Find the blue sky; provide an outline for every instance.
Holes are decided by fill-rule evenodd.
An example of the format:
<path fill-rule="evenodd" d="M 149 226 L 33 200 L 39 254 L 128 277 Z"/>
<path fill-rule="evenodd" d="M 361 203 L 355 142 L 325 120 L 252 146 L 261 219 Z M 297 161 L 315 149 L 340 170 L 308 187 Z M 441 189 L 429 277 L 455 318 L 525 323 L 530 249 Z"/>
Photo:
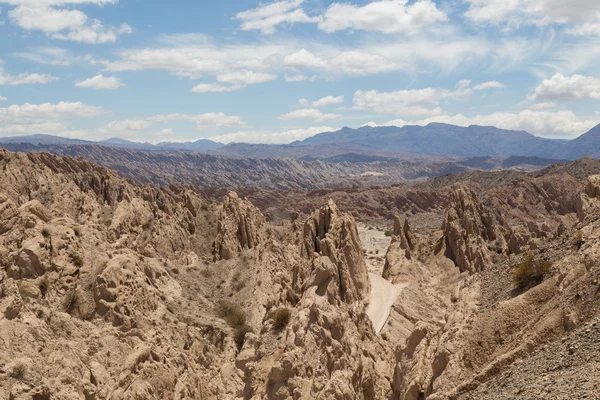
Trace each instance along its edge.
<path fill-rule="evenodd" d="M 575 138 L 600 122 L 600 2 L 589 0 L 415 0 L 347 1 L 303 0 L 263 1 L 247 0 L 219 2 L 173 0 L 169 2 L 130 0 L 0 0 L 0 136 L 45 133 L 94 140 L 118 137 L 139 141 L 181 141 L 208 138 L 224 142 L 285 143 L 344 126 L 426 124 L 430 122 L 444 122 L 466 126 L 475 124 L 522 130 L 545 137 Z"/>

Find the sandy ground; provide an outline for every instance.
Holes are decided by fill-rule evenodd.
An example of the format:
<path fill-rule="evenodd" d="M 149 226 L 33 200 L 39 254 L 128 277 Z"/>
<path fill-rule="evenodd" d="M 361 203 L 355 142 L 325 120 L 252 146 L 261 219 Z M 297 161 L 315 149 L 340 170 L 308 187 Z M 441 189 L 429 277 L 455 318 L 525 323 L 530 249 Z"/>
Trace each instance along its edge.
<path fill-rule="evenodd" d="M 365 252 L 366 250 L 365 258 L 369 272 L 369 276 L 371 284 L 371 289 L 369 305 L 367 309 L 367 314 L 371 320 L 377 333 L 380 333 L 385 326 L 390 314 L 393 305 L 402 290 L 403 286 L 393 284 L 381 277 L 385 261 L 385 255 L 392 239 L 386 236 L 383 228 L 362 224 L 358 224 L 358 229 Z"/>
<path fill-rule="evenodd" d="M 386 237 L 384 228 L 371 225 L 367 225 L 362 223 L 357 224 L 359 234 L 362 242 L 363 248 L 366 251 L 365 258 L 369 272 L 381 276 L 382 274 L 385 261 L 385 255 L 389 246 L 391 241 L 391 237 Z"/>
<path fill-rule="evenodd" d="M 377 333 L 380 333 L 385 326 L 390 314 L 392 306 L 400 293 L 402 289 L 402 287 L 398 285 L 394 285 L 380 276 L 369 272 L 371 287 L 370 302 L 366 312 L 372 322 Z"/>

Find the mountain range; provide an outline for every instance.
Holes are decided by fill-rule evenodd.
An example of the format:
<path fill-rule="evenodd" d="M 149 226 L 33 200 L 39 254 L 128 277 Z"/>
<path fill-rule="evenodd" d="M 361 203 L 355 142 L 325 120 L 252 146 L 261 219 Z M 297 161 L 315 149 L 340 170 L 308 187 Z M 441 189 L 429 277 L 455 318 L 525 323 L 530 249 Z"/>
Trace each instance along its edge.
<path fill-rule="evenodd" d="M 255 158 L 274 158 L 278 157 L 308 160 L 363 162 L 405 160 L 412 160 L 424 157 L 478 157 L 497 156 L 502 157 L 523 156 L 562 160 L 567 159 L 572 160 L 587 156 L 600 157 L 600 124 L 574 140 L 553 139 L 538 137 L 523 131 L 506 130 L 487 126 L 476 126 L 462 127 L 438 123 L 432 123 L 425 126 L 407 126 L 401 127 L 389 126 L 373 127 L 367 126 L 356 129 L 345 127 L 338 131 L 321 133 L 304 140 L 282 145 L 231 143 L 226 145 L 205 139 L 192 142 L 162 142 L 157 144 L 133 142 L 119 138 L 114 138 L 97 142 L 46 135 L 17 136 L 0 138 L 0 144 L 13 143 L 25 143 L 40 147 L 48 145 L 96 145 L 136 150 L 205 152 L 217 155 L 231 155 Z"/>

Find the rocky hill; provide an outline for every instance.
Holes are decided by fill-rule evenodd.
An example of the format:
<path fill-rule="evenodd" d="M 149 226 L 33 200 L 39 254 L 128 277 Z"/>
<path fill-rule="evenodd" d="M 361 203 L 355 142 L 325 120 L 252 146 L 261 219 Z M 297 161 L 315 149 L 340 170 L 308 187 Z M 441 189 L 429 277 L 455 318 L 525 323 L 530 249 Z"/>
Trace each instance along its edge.
<path fill-rule="evenodd" d="M 0 153 L 0 399 L 287 399 L 291 398 L 420 400 L 542 398 L 595 398 L 600 382 L 600 267 L 597 262 L 600 249 L 600 176 L 589 175 L 600 163 L 590 159 L 534 172 L 472 172 L 438 178 L 417 185 L 348 190 L 209 192 L 180 184 L 161 187 L 139 185 L 87 160 L 40 153 Z M 373 315 L 383 315 L 385 323 L 376 325 Z"/>
<path fill-rule="evenodd" d="M 63 156 L 80 157 L 116 171 L 122 176 L 132 179 L 140 184 L 149 183 L 166 186 L 172 184 L 191 184 L 204 188 L 242 188 L 246 187 L 283 190 L 337 187 L 350 187 L 354 185 L 387 185 L 406 181 L 424 179 L 435 176 L 479 169 L 488 170 L 502 169 L 535 170 L 556 162 L 550 159 L 540 159 L 533 157 L 482 157 L 474 159 L 450 158 L 425 158 L 409 161 L 358 161 L 354 160 L 306 161 L 288 158 L 261 158 L 229 157 L 190 152 L 175 151 L 163 152 L 118 148 L 95 145 L 33 145 L 25 143 L 6 143 L 0 145 L 12 151 L 47 152 Z"/>

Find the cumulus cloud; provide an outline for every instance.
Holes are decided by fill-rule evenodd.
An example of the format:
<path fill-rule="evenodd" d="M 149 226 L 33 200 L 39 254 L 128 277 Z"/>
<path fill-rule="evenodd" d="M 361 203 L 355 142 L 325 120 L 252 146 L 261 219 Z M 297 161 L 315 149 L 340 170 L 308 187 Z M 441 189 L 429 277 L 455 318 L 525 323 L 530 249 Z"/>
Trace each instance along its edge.
<path fill-rule="evenodd" d="M 87 88 L 99 90 L 112 90 L 117 89 L 123 86 L 120 80 L 116 77 L 108 76 L 106 77 L 101 74 L 83 81 L 76 82 L 75 86 L 82 88 Z"/>
<path fill-rule="evenodd" d="M 500 82 L 496 81 L 489 81 L 477 85 L 472 88 L 477 91 L 481 91 L 489 89 L 496 89 L 503 88 L 506 86 Z"/>
<path fill-rule="evenodd" d="M 7 74 L 4 70 L 3 66 L 3 62 L 4 61 L 0 60 L 0 86 L 5 85 L 12 85 L 14 86 L 26 84 L 47 84 L 58 80 L 58 78 L 48 74 L 41 74 L 35 73 L 31 74 L 27 73 L 22 73 L 17 75 L 13 75 Z"/>
<path fill-rule="evenodd" d="M 289 83 L 300 82 L 306 81 L 308 78 L 307 76 L 303 75 L 288 75 L 286 74 L 284 78 L 285 78 L 285 81 Z"/>
<path fill-rule="evenodd" d="M 87 4 L 103 5 L 116 3 L 116 1 L 80 1 L 74 0 L 66 1 L 41 0 L 43 1 L 25 0 L 21 1 L 15 0 L 0 0 L 0 3 L 7 3 L 16 7 L 9 11 L 8 15 L 12 23 L 27 31 L 41 31 L 51 38 L 62 40 L 68 40 L 85 43 L 114 43 L 120 35 L 132 33 L 132 28 L 125 23 L 117 27 L 107 26 L 97 19 L 90 19 L 86 14 L 79 10 L 65 7 L 74 5 Z"/>
<path fill-rule="evenodd" d="M 334 104 L 339 104 L 344 102 L 344 96 L 338 96 L 336 97 L 332 96 L 326 96 L 315 101 L 311 102 L 304 98 L 299 100 L 299 105 L 304 107 L 321 108 Z"/>
<path fill-rule="evenodd" d="M 280 144 L 286 144 L 298 140 L 302 140 L 320 133 L 327 132 L 332 132 L 340 129 L 328 126 L 317 126 L 319 127 L 314 127 L 295 129 L 291 129 L 283 131 L 242 131 L 213 136 L 208 139 L 222 143 L 230 143 L 234 142 L 253 143 Z"/>
<path fill-rule="evenodd" d="M 421 89 L 401 90 L 390 92 L 380 92 L 373 90 L 367 91 L 359 90 L 355 92 L 353 100 L 353 108 L 360 110 L 370 110 L 382 114 L 391 114 L 401 116 L 429 116 L 442 114 L 443 110 L 438 106 L 443 99 L 453 99 L 458 100 L 468 98 L 472 93 L 470 86 L 471 82 L 467 80 L 459 81 L 456 90 L 451 90 L 440 88 L 427 88 Z"/>
<path fill-rule="evenodd" d="M 263 83 L 271 81 L 277 79 L 277 75 L 268 73 L 263 73 L 245 70 L 235 71 L 216 74 L 217 81 L 223 83 L 228 83 L 242 85 L 247 85 Z"/>
<path fill-rule="evenodd" d="M 222 85 L 213 83 L 209 84 L 203 84 L 205 83 L 196 85 L 192 88 L 192 92 L 197 93 L 220 92 L 229 92 L 238 90 L 246 87 L 242 85 Z"/>
<path fill-rule="evenodd" d="M 309 17 L 301 7 L 305 0 L 286 0 L 275 2 L 257 7 L 257 8 L 241 12 L 236 14 L 236 18 L 242 21 L 241 29 L 246 30 L 258 30 L 265 34 L 270 34 L 274 33 L 276 27 L 283 24 L 306 23 L 318 23 L 321 19 L 318 17 Z"/>
<path fill-rule="evenodd" d="M 88 118 L 98 116 L 106 113 L 105 110 L 99 107 L 78 102 L 61 102 L 53 104 L 51 103 L 35 104 L 26 103 L 22 105 L 14 105 L 4 108 L 0 108 L 0 123 L 20 124 L 42 122 L 50 119 L 81 118 Z"/>
<path fill-rule="evenodd" d="M 301 109 L 280 115 L 279 119 L 284 120 L 289 120 L 304 119 L 311 120 L 314 122 L 322 122 L 326 120 L 338 119 L 342 116 L 337 114 L 324 113 L 317 109 Z"/>
<path fill-rule="evenodd" d="M 0 101 L 7 101 L 8 99 L 6 97 L 0 96 Z"/>
<path fill-rule="evenodd" d="M 290 67 L 320 70 L 329 73 L 343 73 L 354 76 L 367 75 L 394 71 L 402 68 L 404 64 L 393 61 L 381 55 L 358 50 L 344 51 L 328 58 L 322 56 L 318 56 L 304 49 L 284 56 L 283 64 Z"/>
<path fill-rule="evenodd" d="M 577 101 L 589 99 L 600 99 L 600 79 L 589 76 L 576 75 L 568 76 L 564 76 L 557 72 L 552 78 L 544 80 L 535 90 L 533 94 L 529 96 L 529 100 L 538 102 L 551 101 Z"/>
<path fill-rule="evenodd" d="M 384 0 L 382 1 L 375 1 L 363 6 L 359 6 L 346 3 L 334 3 L 330 5 L 319 24 L 319 29 L 329 33 L 350 29 L 355 30 L 376 31 L 386 33 L 403 33 L 409 35 L 417 34 L 425 27 L 447 19 L 445 13 L 438 9 L 435 3 L 429 0 L 419 0 L 409 5 L 407 0 Z"/>

